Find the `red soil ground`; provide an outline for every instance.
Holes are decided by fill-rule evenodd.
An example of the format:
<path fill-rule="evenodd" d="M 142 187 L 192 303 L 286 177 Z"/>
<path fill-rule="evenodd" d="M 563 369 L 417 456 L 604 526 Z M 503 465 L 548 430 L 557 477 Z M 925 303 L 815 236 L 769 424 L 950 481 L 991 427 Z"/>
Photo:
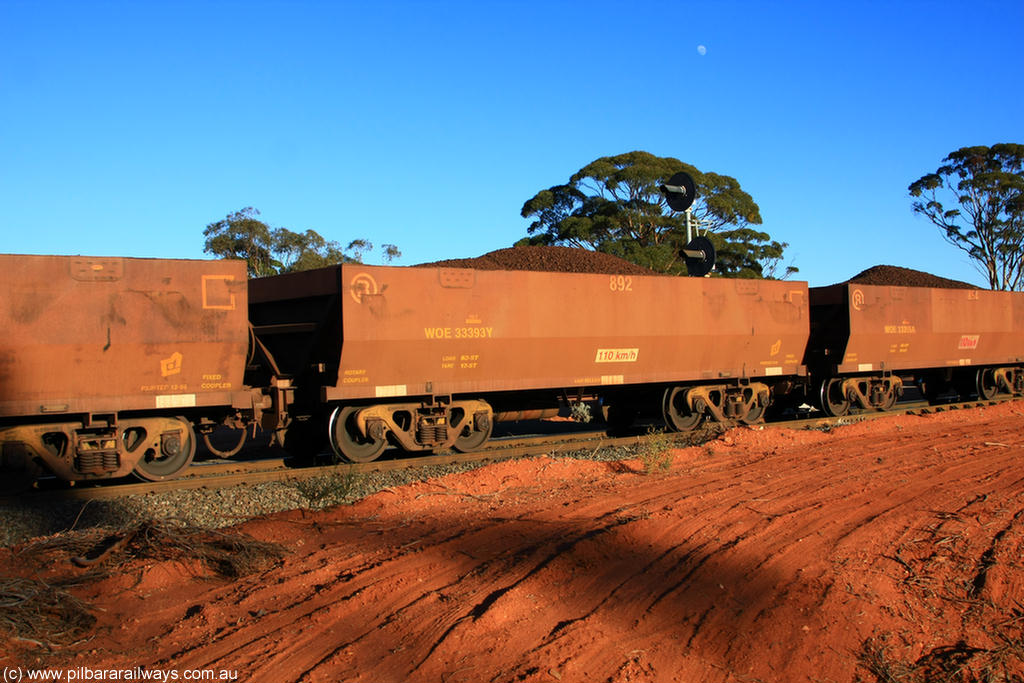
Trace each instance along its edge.
<path fill-rule="evenodd" d="M 135 560 L 104 581 L 72 590 L 99 610 L 92 639 L 60 653 L 52 665 L 234 670 L 240 681 L 364 681 L 368 683 L 484 681 L 1020 681 L 1024 672 L 1024 406 L 1018 403 L 966 411 L 885 418 L 823 432 L 738 428 L 705 445 L 674 451 L 669 469 L 645 475 L 639 462 L 609 463 L 543 458 L 501 464 L 382 492 L 358 503 L 321 512 L 296 511 L 254 520 L 238 528 L 258 539 L 281 542 L 291 553 L 274 568 L 236 580 L 212 580 L 191 564 Z"/>

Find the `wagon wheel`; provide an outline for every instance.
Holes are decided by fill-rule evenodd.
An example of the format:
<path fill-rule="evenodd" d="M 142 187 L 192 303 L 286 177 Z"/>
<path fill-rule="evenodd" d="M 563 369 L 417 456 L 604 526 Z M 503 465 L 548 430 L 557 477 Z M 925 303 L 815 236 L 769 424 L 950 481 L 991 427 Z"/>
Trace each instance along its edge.
<path fill-rule="evenodd" d="M 889 391 L 885 395 L 882 403 L 879 407 L 879 410 L 884 411 L 890 411 L 895 405 L 898 398 L 896 389 L 894 385 L 890 385 Z"/>
<path fill-rule="evenodd" d="M 476 450 L 485 444 L 489 439 L 493 430 L 493 422 L 489 419 L 486 420 L 483 429 L 474 429 L 479 425 L 476 420 L 469 419 L 468 416 L 462 415 L 460 419 L 453 421 L 453 425 L 456 429 L 460 429 L 459 435 L 456 439 L 452 447 L 457 451 L 462 452 L 470 452 Z"/>
<path fill-rule="evenodd" d="M 697 427 L 703 419 L 703 412 L 691 410 L 686 400 L 686 390 L 680 386 L 666 389 L 663 400 L 663 416 L 667 426 L 674 431 L 682 432 L 689 431 Z"/>
<path fill-rule="evenodd" d="M 739 419 L 739 422 L 743 424 L 750 425 L 761 422 L 767 409 L 767 405 L 760 405 L 755 399 L 754 403 L 744 416 Z"/>
<path fill-rule="evenodd" d="M 377 459 L 387 446 L 386 438 L 374 439 L 360 433 L 354 419 L 359 408 L 351 406 L 338 407 L 332 412 L 329 423 L 329 433 L 333 450 L 338 457 L 352 462 L 361 463 L 371 462 Z"/>
<path fill-rule="evenodd" d="M 825 378 L 821 383 L 819 390 L 819 397 L 822 410 L 828 415 L 834 417 L 838 417 L 847 414 L 850 408 L 850 402 L 843 392 L 843 380 L 839 378 Z"/>
<path fill-rule="evenodd" d="M 979 399 L 986 400 L 992 400 L 999 394 L 999 387 L 993 369 L 982 368 L 977 371 L 976 382 L 976 388 Z"/>
<path fill-rule="evenodd" d="M 136 477 L 145 481 L 159 481 L 173 478 L 191 464 L 196 452 L 196 436 L 191 424 L 185 417 L 177 417 L 172 419 L 178 423 L 176 430 L 168 430 L 160 435 L 158 449 L 148 449 L 138 461 L 133 471 Z"/>

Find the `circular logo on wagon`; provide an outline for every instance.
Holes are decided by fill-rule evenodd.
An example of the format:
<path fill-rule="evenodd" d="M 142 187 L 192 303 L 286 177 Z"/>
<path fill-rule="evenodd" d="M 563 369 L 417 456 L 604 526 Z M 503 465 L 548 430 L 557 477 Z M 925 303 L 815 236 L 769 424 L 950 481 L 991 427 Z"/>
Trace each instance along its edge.
<path fill-rule="evenodd" d="M 374 278 L 370 275 L 366 273 L 358 273 L 352 280 L 350 284 L 350 293 L 353 299 L 358 303 L 363 303 L 364 297 L 377 295 L 378 291 L 378 286 Z"/>
<path fill-rule="evenodd" d="M 861 310 L 865 303 L 865 297 L 863 291 L 859 289 L 855 289 L 852 294 L 852 305 L 855 310 Z"/>

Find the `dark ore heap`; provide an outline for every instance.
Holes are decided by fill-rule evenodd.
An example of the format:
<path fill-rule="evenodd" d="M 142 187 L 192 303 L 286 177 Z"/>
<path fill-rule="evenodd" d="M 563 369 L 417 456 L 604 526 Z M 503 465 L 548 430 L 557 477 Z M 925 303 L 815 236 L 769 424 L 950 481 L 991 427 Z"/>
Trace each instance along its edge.
<path fill-rule="evenodd" d="M 586 273 L 636 275 L 658 275 L 658 273 L 609 254 L 576 248 L 559 246 L 520 246 L 497 250 L 475 258 L 461 259 L 452 259 L 429 263 L 419 264 L 415 267 L 469 268 L 481 270 L 521 270 L 578 273 Z"/>
<path fill-rule="evenodd" d="M 967 289 L 981 289 L 975 285 L 945 278 L 912 269 L 887 265 L 877 265 L 865 270 L 846 282 L 850 283 L 871 285 Z"/>

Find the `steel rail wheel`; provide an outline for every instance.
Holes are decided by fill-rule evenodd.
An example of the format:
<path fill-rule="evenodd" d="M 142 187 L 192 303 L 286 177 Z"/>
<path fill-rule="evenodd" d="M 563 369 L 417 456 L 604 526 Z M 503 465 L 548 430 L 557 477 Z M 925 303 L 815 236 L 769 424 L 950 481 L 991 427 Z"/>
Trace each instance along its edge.
<path fill-rule="evenodd" d="M 354 419 L 359 408 L 351 406 L 336 407 L 329 419 L 329 434 L 332 448 L 338 457 L 352 462 L 361 463 L 371 462 L 377 459 L 387 447 L 387 438 L 374 439 L 359 432 Z"/>
<path fill-rule="evenodd" d="M 138 461 L 133 472 L 135 476 L 145 481 L 161 481 L 175 477 L 190 465 L 195 455 L 197 444 L 194 430 L 189 420 L 183 417 L 178 417 L 170 419 L 177 424 L 177 431 L 169 430 L 160 434 L 158 448 L 149 448 Z M 132 435 L 132 432 L 126 432 L 126 436 Z"/>
<path fill-rule="evenodd" d="M 478 430 L 474 429 L 475 421 L 469 418 L 469 416 L 463 415 L 461 419 L 454 421 L 453 427 L 461 430 L 452 447 L 457 451 L 465 453 L 477 450 L 485 444 L 489 439 L 493 431 L 493 421 L 488 419 L 484 429 Z"/>
<path fill-rule="evenodd" d="M 885 393 L 883 403 L 879 406 L 879 410 L 884 411 L 889 411 L 894 407 L 898 399 L 897 392 L 895 386 L 890 386 L 889 390 Z"/>
<path fill-rule="evenodd" d="M 843 388 L 843 380 L 840 378 L 827 378 L 822 380 L 819 390 L 819 396 L 821 408 L 828 416 L 835 417 L 840 417 L 847 414 L 850 408 L 850 400 L 844 395 Z"/>
<path fill-rule="evenodd" d="M 760 405 L 755 401 L 753 406 L 749 409 L 745 415 L 739 419 L 739 423 L 747 425 L 752 425 L 760 422 L 762 419 L 767 409 L 767 405 Z"/>
<path fill-rule="evenodd" d="M 993 369 L 987 368 L 982 368 L 977 371 L 976 380 L 976 386 L 978 397 L 983 400 L 993 400 L 999 393 L 999 386 Z"/>
<path fill-rule="evenodd" d="M 698 426 L 704 417 L 702 412 L 691 410 L 686 400 L 686 390 L 680 386 L 666 389 L 663 399 L 663 417 L 666 423 L 673 431 L 682 432 L 690 431 Z"/>

